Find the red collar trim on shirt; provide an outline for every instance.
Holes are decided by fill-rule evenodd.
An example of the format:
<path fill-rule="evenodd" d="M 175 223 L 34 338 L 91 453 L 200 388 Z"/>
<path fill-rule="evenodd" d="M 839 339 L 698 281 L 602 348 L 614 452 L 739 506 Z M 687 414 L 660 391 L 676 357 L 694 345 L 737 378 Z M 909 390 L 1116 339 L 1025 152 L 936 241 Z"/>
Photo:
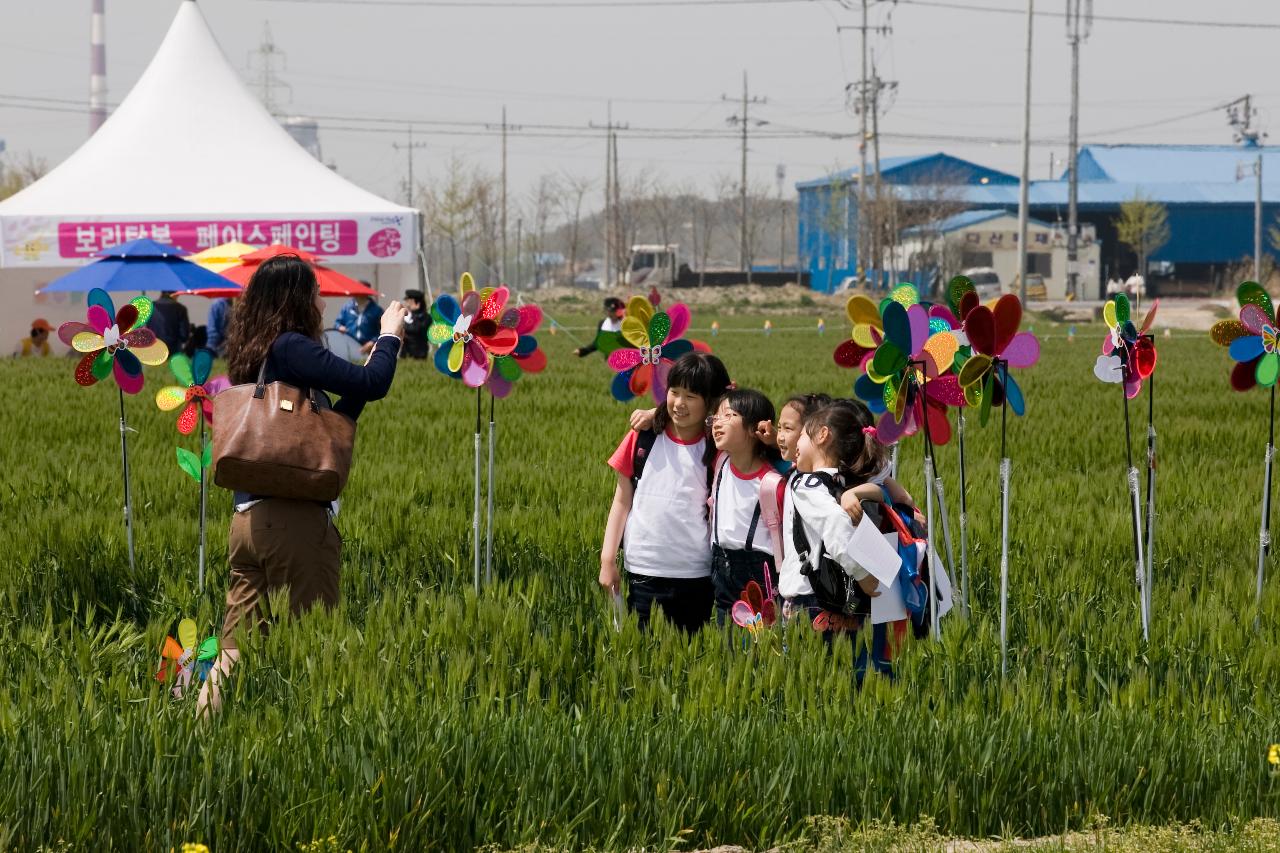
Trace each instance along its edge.
<path fill-rule="evenodd" d="M 756 472 L 749 474 L 745 474 L 738 470 L 731 461 L 726 462 L 732 474 L 738 479 L 747 481 L 761 479 L 765 476 L 769 469 L 768 463 L 762 463 Z"/>
<path fill-rule="evenodd" d="M 690 446 L 695 445 L 705 439 L 705 435 L 700 435 L 696 438 L 688 441 L 680 439 L 673 428 L 669 428 L 663 432 L 667 438 L 677 444 L 685 446 Z"/>

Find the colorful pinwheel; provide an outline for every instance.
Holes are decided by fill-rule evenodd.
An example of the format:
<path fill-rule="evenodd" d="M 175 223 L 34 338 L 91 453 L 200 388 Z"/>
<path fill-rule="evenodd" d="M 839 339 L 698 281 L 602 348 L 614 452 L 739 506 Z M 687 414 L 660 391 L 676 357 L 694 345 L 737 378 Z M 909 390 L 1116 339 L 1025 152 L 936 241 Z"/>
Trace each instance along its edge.
<path fill-rule="evenodd" d="M 190 435 L 196 428 L 201 411 L 207 424 L 212 424 L 213 406 L 212 397 L 230 384 L 224 375 L 210 380 L 213 357 L 208 350 L 198 349 L 192 359 L 182 353 L 174 354 L 169 360 L 170 371 L 180 385 L 166 386 L 157 392 L 156 403 L 161 411 L 170 411 L 185 404 L 177 419 L 177 430 L 184 435 Z"/>
<path fill-rule="evenodd" d="M 773 626 L 777 618 L 776 605 L 772 595 L 766 595 L 755 580 L 750 580 L 737 600 L 733 604 L 729 613 L 735 624 L 748 629 L 754 635 L 763 627 Z"/>
<path fill-rule="evenodd" d="M 1025 402 L 1020 388 L 1007 371 L 1007 367 L 1028 368 L 1037 362 L 1040 354 L 1040 344 L 1032 333 L 1018 331 L 1022 315 L 1022 307 L 1017 295 L 1007 294 L 997 300 L 994 309 L 983 305 L 974 306 L 964 317 L 964 330 L 974 353 L 960 367 L 958 379 L 968 405 L 980 408 L 980 424 L 985 425 L 992 408 L 1008 404 L 1016 415 L 1025 413 Z"/>
<path fill-rule="evenodd" d="M 1237 299 L 1240 306 L 1239 320 L 1225 320 L 1215 323 L 1211 330 L 1211 336 L 1218 345 L 1229 347 L 1229 354 L 1237 363 L 1232 371 L 1230 379 L 1232 387 L 1238 391 L 1246 391 L 1258 384 L 1266 388 L 1274 386 L 1280 373 L 1280 328 L 1276 321 L 1273 304 L 1266 290 L 1256 282 L 1246 281 L 1237 288 Z"/>
<path fill-rule="evenodd" d="M 666 311 L 656 311 L 647 298 L 636 296 L 629 301 L 620 334 L 631 347 L 615 349 L 608 354 L 608 363 L 617 373 L 611 384 L 611 392 L 618 401 L 625 402 L 648 391 L 660 406 L 665 400 L 666 388 L 665 377 L 674 361 L 695 349 L 709 351 L 707 345 L 682 338 L 690 323 L 691 317 L 688 307 L 682 303 L 675 303 Z"/>
<path fill-rule="evenodd" d="M 865 358 L 873 352 L 883 340 L 884 330 L 879 307 L 867 296 L 859 294 L 850 297 L 846 304 L 846 313 L 852 325 L 851 337 L 837 346 L 833 355 L 834 360 L 837 365 L 848 368 L 861 368 Z"/>
<path fill-rule="evenodd" d="M 441 372 L 453 378 L 461 378 L 468 387 L 479 388 L 489 379 L 493 357 L 511 354 L 517 345 L 519 337 L 516 328 L 519 318 L 519 311 L 505 308 L 509 292 L 505 286 L 477 292 L 471 273 L 463 273 L 460 283 L 460 300 L 443 293 L 432 306 L 433 324 L 429 327 L 428 336 L 431 343 L 439 345 L 433 362 Z"/>
<path fill-rule="evenodd" d="M 539 307 L 531 304 L 508 310 L 518 310 L 516 329 L 518 340 L 514 349 L 508 355 L 498 355 L 493 358 L 493 367 L 486 385 L 494 397 L 503 398 L 509 394 L 513 384 L 525 373 L 538 373 L 545 369 L 547 362 L 545 352 L 540 349 L 534 335 L 542 323 L 543 313 Z"/>
<path fill-rule="evenodd" d="M 1109 331 L 1102 344 L 1102 353 L 1096 360 L 1094 373 L 1100 380 L 1110 383 L 1124 383 L 1126 395 L 1130 400 L 1139 394 L 1144 380 L 1155 370 L 1157 356 L 1154 341 L 1148 333 L 1153 323 L 1158 306 L 1158 300 L 1152 303 L 1140 330 L 1132 323 L 1130 305 L 1126 294 L 1116 294 L 1104 306 L 1103 315 Z"/>
<path fill-rule="evenodd" d="M 192 619 L 183 619 L 178 626 L 178 639 L 167 636 L 162 646 L 160 668 L 154 678 L 163 683 L 174 682 L 173 692 L 176 697 L 180 697 L 194 675 L 200 682 L 206 678 L 218 655 L 219 649 L 216 637 L 209 637 L 197 646 L 197 625 Z"/>
<path fill-rule="evenodd" d="M 902 436 L 914 434 L 928 419 L 929 435 L 933 443 L 944 444 L 950 439 L 950 426 L 945 415 L 946 405 L 963 405 L 963 396 L 951 371 L 958 347 L 956 339 L 944 320 L 931 320 L 924 305 L 916 303 L 906 309 L 900 301 L 885 300 L 881 317 L 885 337 L 869 359 L 864 359 L 864 373 L 855 383 L 854 392 L 875 413 L 881 415 L 876 428 L 876 439 L 889 445 Z"/>
<path fill-rule="evenodd" d="M 60 340 L 78 352 L 86 353 L 76 366 L 75 377 L 78 384 L 88 387 L 112 374 L 123 393 L 138 394 L 144 385 L 142 365 L 160 365 L 168 358 L 168 347 L 144 326 L 152 314 L 153 302 L 145 296 L 136 297 L 116 311 L 110 296 L 103 289 L 95 288 L 88 295 L 87 323 L 73 322 L 62 323 L 58 331 Z"/>

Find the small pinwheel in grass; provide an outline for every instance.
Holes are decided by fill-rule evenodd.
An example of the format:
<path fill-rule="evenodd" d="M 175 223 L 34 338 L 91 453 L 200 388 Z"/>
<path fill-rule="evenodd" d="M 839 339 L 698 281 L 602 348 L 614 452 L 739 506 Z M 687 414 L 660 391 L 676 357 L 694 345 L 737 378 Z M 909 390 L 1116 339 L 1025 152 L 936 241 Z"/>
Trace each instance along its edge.
<path fill-rule="evenodd" d="M 1040 350 L 1039 342 L 1031 332 L 1018 332 L 1022 314 L 1022 307 L 1017 295 L 1007 294 L 998 299 L 993 308 L 981 304 L 971 309 L 964 318 L 964 328 L 972 349 L 972 355 L 960 366 L 958 377 L 967 405 L 980 408 L 980 424 L 986 425 L 992 408 L 1008 404 L 1015 414 L 1024 415 L 1025 402 L 1020 388 L 1003 366 L 998 367 L 998 362 L 1004 362 L 1007 367 L 1030 367 L 1038 361 Z"/>
<path fill-rule="evenodd" d="M 1225 320 L 1215 323 L 1210 332 L 1212 339 L 1221 346 L 1229 347 L 1229 353 L 1237 363 L 1232 371 L 1230 381 L 1234 390 L 1245 391 L 1257 385 L 1273 387 L 1280 372 L 1280 325 L 1277 324 L 1273 304 L 1265 289 L 1258 282 L 1246 281 L 1237 288 L 1237 300 L 1241 307 L 1238 320 Z"/>
<path fill-rule="evenodd" d="M 611 385 L 611 392 L 617 401 L 624 402 L 648 392 L 660 406 L 665 400 L 666 388 L 665 377 L 674 361 L 694 350 L 710 351 L 706 345 L 682 337 L 689 326 L 691 317 L 688 307 L 682 303 L 675 303 L 666 311 L 656 311 L 647 299 L 637 296 L 630 299 L 620 333 L 630 347 L 615 349 L 608 354 L 607 362 L 617 373 Z"/>
<path fill-rule="evenodd" d="M 216 637 L 210 637 L 197 645 L 197 625 L 192 619 L 183 619 L 178 626 L 178 638 L 167 636 L 162 646 L 160 668 L 154 677 L 162 683 L 174 683 L 173 692 L 176 697 L 181 697 L 183 690 L 189 685 L 193 675 L 201 682 L 206 678 L 218 655 L 219 649 Z"/>
<path fill-rule="evenodd" d="M 168 358 L 168 347 L 145 326 L 153 310 L 152 300 L 144 296 L 136 297 L 116 311 L 109 295 L 103 289 L 95 288 L 88 295 L 87 323 L 73 322 L 62 323 L 58 331 L 60 341 L 85 354 L 76 366 L 74 379 L 82 386 L 92 386 L 112 373 L 123 393 L 138 394 L 144 385 L 142 365 L 160 365 Z"/>
<path fill-rule="evenodd" d="M 486 386 L 494 397 L 503 398 L 511 392 L 513 383 L 525 373 L 538 373 L 545 369 L 547 362 L 545 352 L 538 347 L 538 342 L 534 336 L 542 322 L 543 312 L 537 305 L 522 305 L 517 309 L 519 316 L 516 327 L 518 338 L 516 346 L 509 354 L 494 356 L 493 365 Z"/>
<path fill-rule="evenodd" d="M 492 358 L 509 354 L 516 348 L 519 338 L 516 328 L 519 321 L 519 310 L 505 308 L 509 293 L 507 287 L 489 288 L 477 292 L 471 273 L 461 275 L 460 300 L 447 293 L 438 297 L 432 307 L 433 322 L 428 331 L 429 341 L 439 346 L 433 360 L 438 370 L 453 378 L 461 378 L 467 386 L 475 388 L 483 386 L 490 376 Z"/>
<path fill-rule="evenodd" d="M 738 600 L 733 603 L 729 614 L 736 625 L 749 629 L 754 636 L 761 628 L 772 626 L 777 618 L 776 604 L 772 596 L 766 594 L 755 580 L 750 580 L 746 585 Z"/>
<path fill-rule="evenodd" d="M 1148 333 L 1153 324 L 1159 301 L 1154 302 L 1148 311 L 1140 329 L 1132 322 L 1130 304 L 1125 294 L 1117 294 L 1104 304 L 1103 315 L 1109 331 L 1102 344 L 1102 353 L 1096 360 L 1094 373 L 1100 380 L 1110 383 L 1124 383 L 1126 397 L 1131 399 L 1137 396 L 1145 379 L 1155 370 L 1157 354 L 1153 339 Z"/>
<path fill-rule="evenodd" d="M 882 317 L 885 338 L 864 365 L 865 373 L 855 382 L 854 392 L 875 413 L 881 415 L 876 428 L 876 438 L 888 445 L 905 435 L 911 435 L 924 425 L 927 416 L 930 440 L 939 444 L 948 443 L 950 436 L 950 427 L 945 414 L 946 405 L 963 405 L 963 396 L 951 371 L 958 347 L 956 339 L 943 320 L 930 318 L 925 307 L 917 303 L 905 309 L 900 302 L 890 300 L 885 302 Z"/>
<path fill-rule="evenodd" d="M 169 360 L 170 370 L 179 385 L 162 387 L 156 394 L 156 405 L 163 411 L 171 411 L 183 405 L 177 421 L 178 432 L 188 436 L 195 430 L 202 412 L 207 423 L 212 425 L 213 405 L 211 397 L 230 385 L 227 377 L 221 376 L 210 379 L 213 357 L 208 350 L 198 349 L 192 359 L 182 353 L 174 354 Z"/>

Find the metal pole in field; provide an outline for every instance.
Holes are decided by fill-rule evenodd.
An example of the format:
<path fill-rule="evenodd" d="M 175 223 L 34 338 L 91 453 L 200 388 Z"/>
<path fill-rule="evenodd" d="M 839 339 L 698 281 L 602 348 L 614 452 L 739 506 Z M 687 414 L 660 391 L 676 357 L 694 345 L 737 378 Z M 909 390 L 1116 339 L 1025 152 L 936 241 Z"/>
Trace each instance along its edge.
<path fill-rule="evenodd" d="M 129 562 L 131 574 L 136 570 L 130 479 L 130 469 L 127 450 L 127 426 L 123 390 L 118 388 L 120 408 L 119 426 L 121 439 L 122 455 L 124 502 L 124 514 Z"/>
<path fill-rule="evenodd" d="M 1255 618 L 1255 629 L 1260 623 L 1265 564 L 1269 551 L 1270 538 L 1269 525 L 1271 502 L 1271 486 L 1274 454 L 1275 390 L 1274 384 L 1271 389 L 1270 399 L 1269 436 L 1265 454 L 1264 489 L 1257 566 L 1256 599 L 1258 611 Z"/>
<path fill-rule="evenodd" d="M 1026 63 L 1024 97 L 1024 117 L 1022 139 L 1022 167 L 1020 181 L 1018 221 L 1019 234 L 1018 253 L 1018 273 L 1020 284 L 1020 297 L 1023 304 L 1027 304 L 1027 280 L 1028 250 L 1027 246 L 1029 190 L 1031 102 L 1032 92 L 1032 61 L 1034 0 L 1028 0 L 1026 22 Z"/>
<path fill-rule="evenodd" d="M 487 509 L 485 563 L 485 581 L 486 585 L 492 584 L 492 560 L 494 505 L 494 469 L 496 434 L 494 411 L 495 405 L 494 398 L 491 394 L 490 405 L 488 448 L 487 492 Z"/>
<path fill-rule="evenodd" d="M 1135 565 L 1135 579 L 1140 593 L 1140 619 L 1144 642 L 1149 641 L 1149 625 L 1147 607 L 1147 584 L 1145 574 L 1145 562 L 1143 554 L 1142 525 L 1138 472 L 1133 463 L 1130 430 L 1128 395 L 1125 387 L 1126 383 L 1122 381 L 1120 385 L 1124 402 L 1125 441 L 1127 459 L 1126 478 L 1131 500 L 1131 521 L 1133 538 Z M 1129 367 L 1126 367 L 1124 372 L 1127 380 Z"/>
<path fill-rule="evenodd" d="M 473 585 L 477 595 L 480 588 L 481 549 L 480 545 L 481 465 L 481 388 L 476 388 L 476 421 L 474 439 L 474 478 L 473 501 Z"/>
<path fill-rule="evenodd" d="M 1066 0 L 1066 15 L 1067 35 L 1072 54 L 1071 106 L 1069 130 L 1068 267 L 1068 291 L 1074 298 L 1079 298 L 1078 285 L 1078 159 L 1079 77 L 1079 49 L 1081 42 L 1087 39 L 1090 33 L 1092 21 L 1092 0 Z M 1146 276 L 1146 271 L 1141 269 L 1140 274 Z"/>
<path fill-rule="evenodd" d="M 960 492 L 959 523 L 961 578 L 961 599 L 966 619 L 970 616 L 969 593 L 969 576 L 967 558 L 967 493 L 964 441 L 965 420 L 964 409 L 959 409 L 957 415 L 957 426 L 959 461 L 959 488 Z"/>
<path fill-rule="evenodd" d="M 858 226 L 856 251 L 857 257 L 857 274 L 860 279 L 865 275 L 868 226 L 866 218 L 867 208 L 867 125 L 868 57 L 867 48 L 868 0 L 862 0 L 861 49 L 861 73 L 859 91 L 859 112 L 861 120 L 859 143 L 860 166 L 858 181 L 858 207 L 857 222 Z"/>
<path fill-rule="evenodd" d="M 207 502 L 207 480 L 204 463 L 205 437 L 205 421 L 202 407 L 198 414 L 200 425 L 199 448 L 197 459 L 199 474 L 199 487 L 200 491 L 199 504 L 198 580 L 198 588 L 202 593 L 204 586 L 206 559 L 206 524 Z"/>
<path fill-rule="evenodd" d="M 1154 376 L 1147 378 L 1149 410 L 1148 425 L 1147 479 L 1146 506 L 1146 540 L 1145 545 L 1146 567 L 1146 595 L 1145 604 L 1149 622 L 1152 611 L 1151 603 L 1152 599 L 1154 552 L 1154 538 L 1156 515 L 1156 433 L 1154 425 Z"/>
<path fill-rule="evenodd" d="M 926 365 L 922 362 L 918 362 L 922 379 L 920 383 L 920 392 L 921 416 L 924 439 L 925 456 L 924 461 L 924 486 L 926 494 L 926 557 L 928 557 L 927 549 L 933 549 L 935 528 L 934 515 L 934 494 L 932 486 L 934 479 L 934 468 L 933 451 L 928 421 L 927 375 Z M 940 627 L 938 621 L 937 605 L 938 589 L 937 576 L 938 568 L 930 563 L 929 580 L 929 597 L 930 619 L 934 641 L 940 640 Z"/>
<path fill-rule="evenodd" d="M 1009 552 L 1008 524 L 1009 520 L 1009 501 L 1011 470 L 1011 462 L 1007 454 L 1007 420 L 1008 400 L 1001 407 L 1001 452 L 1000 475 L 1001 529 L 1001 546 L 1000 569 L 1001 577 L 1000 614 L 1001 670 L 1002 678 L 1007 672 L 1008 622 Z M 993 365 L 993 370 L 1003 369 L 1004 387 L 1008 386 L 1008 363 L 997 359 Z M 991 390 L 989 385 L 984 392 Z"/>

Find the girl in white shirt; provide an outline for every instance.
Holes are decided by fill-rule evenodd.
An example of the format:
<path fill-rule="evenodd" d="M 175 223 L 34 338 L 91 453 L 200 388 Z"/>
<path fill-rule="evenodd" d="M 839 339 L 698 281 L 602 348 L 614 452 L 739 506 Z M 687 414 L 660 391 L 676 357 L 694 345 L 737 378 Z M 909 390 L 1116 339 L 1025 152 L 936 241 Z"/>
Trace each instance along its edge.
<path fill-rule="evenodd" d="M 772 502 L 776 522 L 780 493 L 786 483 L 773 467 L 779 452 L 764 441 L 775 415 L 772 403 L 760 392 L 749 389 L 732 389 L 721 398 L 715 414 L 707 420 L 717 452 L 711 490 L 712 582 L 714 588 L 717 623 L 723 627 L 731 609 L 751 580 L 755 581 L 764 595 L 772 595 L 777 588 L 776 543 L 765 519 L 764 501 Z"/>
<path fill-rule="evenodd" d="M 710 408 L 731 383 L 723 363 L 712 354 L 694 351 L 680 358 L 668 372 L 666 398 L 656 415 L 652 431 L 629 431 L 607 463 L 617 472 L 617 484 L 603 539 L 599 585 L 615 596 L 620 593 L 621 579 L 617 557 L 621 545 L 628 579 L 627 605 L 636 613 L 642 630 L 647 627 L 654 604 L 660 607 L 668 621 L 691 633 L 708 621 L 713 600 L 708 509 L 711 464 L 714 455 L 706 439 L 706 421 Z"/>

